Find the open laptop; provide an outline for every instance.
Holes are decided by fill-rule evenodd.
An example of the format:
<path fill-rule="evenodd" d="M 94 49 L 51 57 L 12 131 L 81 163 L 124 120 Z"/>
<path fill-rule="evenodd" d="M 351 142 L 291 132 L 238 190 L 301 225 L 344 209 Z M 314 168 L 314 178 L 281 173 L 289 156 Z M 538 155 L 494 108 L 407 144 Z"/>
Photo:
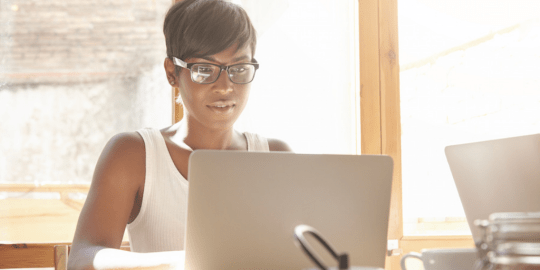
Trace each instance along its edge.
<path fill-rule="evenodd" d="M 302 224 L 313 226 L 338 253 L 348 252 L 350 260 L 350 265 L 384 267 L 386 250 L 393 163 L 389 156 L 296 154 L 281 152 L 261 153 L 251 152 L 199 150 L 191 155 L 189 165 L 189 188 L 185 250 L 185 270 L 218 269 L 302 269 L 316 267 L 295 243 L 292 236 L 295 226 Z M 312 237 L 308 240 L 329 267 L 338 265 Z"/>
<path fill-rule="evenodd" d="M 481 238 L 481 230 L 474 225 L 474 221 L 478 219 L 488 219 L 489 215 L 496 212 L 540 212 L 540 134 L 531 135 L 449 146 L 445 150 L 446 156 L 474 239 L 477 240 Z"/>

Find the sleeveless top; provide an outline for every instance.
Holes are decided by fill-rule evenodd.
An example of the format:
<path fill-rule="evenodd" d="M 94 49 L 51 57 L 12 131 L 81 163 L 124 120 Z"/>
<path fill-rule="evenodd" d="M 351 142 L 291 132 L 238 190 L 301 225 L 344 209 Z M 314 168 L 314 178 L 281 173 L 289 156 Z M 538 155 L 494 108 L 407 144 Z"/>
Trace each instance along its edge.
<path fill-rule="evenodd" d="M 146 160 L 146 171 L 143 197 L 140 212 L 133 222 L 127 225 L 127 229 L 131 251 L 140 252 L 177 251 L 184 249 L 184 238 L 186 223 L 187 208 L 188 182 L 179 172 L 175 166 L 166 146 L 165 141 L 160 131 L 156 129 L 147 128 L 136 131 L 142 136 L 145 144 Z M 267 139 L 256 134 L 246 132 L 244 135 L 247 141 L 249 151 L 268 152 L 269 148 Z"/>

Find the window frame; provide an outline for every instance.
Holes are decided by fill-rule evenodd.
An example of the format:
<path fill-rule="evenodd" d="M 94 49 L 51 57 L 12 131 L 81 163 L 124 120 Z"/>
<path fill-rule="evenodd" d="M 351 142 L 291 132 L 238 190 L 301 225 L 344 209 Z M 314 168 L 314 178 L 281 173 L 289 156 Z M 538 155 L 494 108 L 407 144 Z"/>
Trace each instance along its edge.
<path fill-rule="evenodd" d="M 471 235 L 457 236 L 403 236 L 402 194 L 401 139 L 399 61 L 397 0 L 358 0 L 359 23 L 360 101 L 356 103 L 360 110 L 361 144 L 361 154 L 380 154 L 392 156 L 394 163 L 394 167 L 388 233 L 388 239 L 398 239 L 399 246 L 396 256 L 387 256 L 385 269 L 396 270 L 401 269 L 400 262 L 402 255 L 412 251 L 420 252 L 423 248 L 458 248 L 475 247 Z"/>

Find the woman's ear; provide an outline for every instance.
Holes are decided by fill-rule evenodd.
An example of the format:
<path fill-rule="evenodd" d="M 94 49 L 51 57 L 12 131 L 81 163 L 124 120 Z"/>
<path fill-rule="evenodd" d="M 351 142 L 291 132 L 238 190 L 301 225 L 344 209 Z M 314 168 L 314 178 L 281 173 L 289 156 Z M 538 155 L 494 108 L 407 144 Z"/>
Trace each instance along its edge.
<path fill-rule="evenodd" d="M 166 72 L 167 80 L 171 86 L 176 87 L 178 87 L 178 80 L 175 71 L 175 66 L 171 59 L 167 58 L 165 58 L 164 63 L 164 67 Z"/>

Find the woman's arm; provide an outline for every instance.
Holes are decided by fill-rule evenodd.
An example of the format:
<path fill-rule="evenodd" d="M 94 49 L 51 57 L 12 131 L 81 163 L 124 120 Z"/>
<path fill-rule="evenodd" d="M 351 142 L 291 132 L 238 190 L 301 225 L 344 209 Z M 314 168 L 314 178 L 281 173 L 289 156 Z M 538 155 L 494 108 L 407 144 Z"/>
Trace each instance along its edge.
<path fill-rule="evenodd" d="M 94 258 L 91 264 L 85 266 L 81 265 L 76 266 L 77 269 L 90 269 L 107 270 L 130 269 L 153 270 L 184 270 L 184 251 L 175 251 L 146 253 L 138 253 L 125 251 L 117 249 L 99 247 L 95 247 L 97 251 L 94 254 Z"/>
<path fill-rule="evenodd" d="M 145 148 L 143 139 L 136 132 L 116 135 L 108 142 L 101 155 L 96 166 L 90 190 L 79 218 L 68 262 L 68 269 L 72 270 L 85 269 L 131 269 L 144 267 L 146 269 L 166 269 L 183 268 L 183 252 L 178 251 L 172 252 L 152 253 L 142 254 L 119 250 L 127 223 L 131 221 L 136 217 L 138 210 L 134 211 L 135 200 L 142 197 L 145 175 Z"/>

